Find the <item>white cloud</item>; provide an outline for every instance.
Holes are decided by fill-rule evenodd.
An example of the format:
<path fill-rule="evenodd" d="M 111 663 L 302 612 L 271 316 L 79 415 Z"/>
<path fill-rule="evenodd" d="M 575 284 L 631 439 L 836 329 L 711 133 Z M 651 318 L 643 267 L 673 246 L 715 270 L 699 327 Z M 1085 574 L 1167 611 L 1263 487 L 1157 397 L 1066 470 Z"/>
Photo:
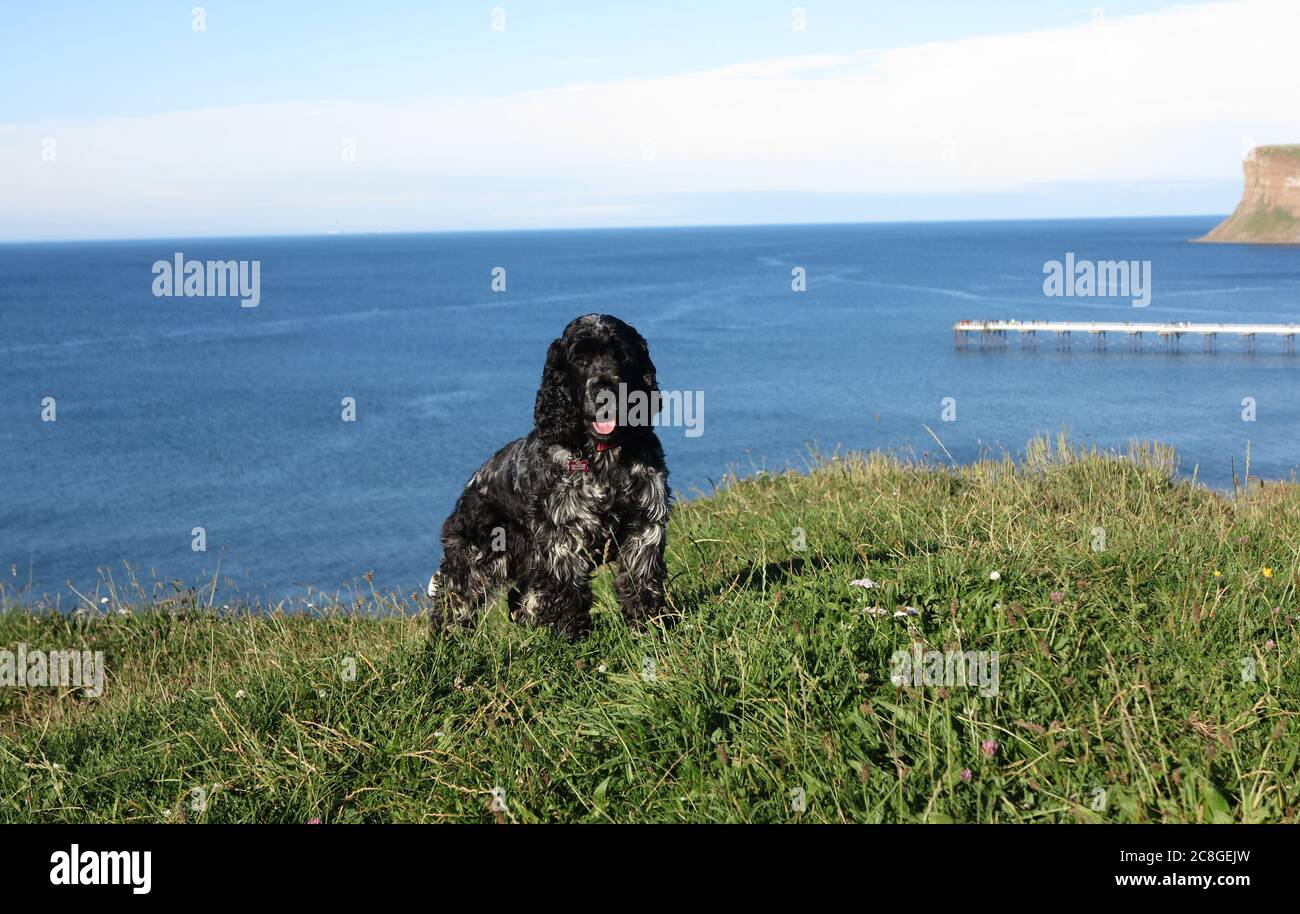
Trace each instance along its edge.
<path fill-rule="evenodd" d="M 1242 144 L 1300 140 L 1300 80 L 1294 73 L 1294 36 L 1300 33 L 1300 5 L 1292 0 L 1242 0 L 1042 31 L 849 54 L 758 61 L 705 72 L 481 98 L 444 96 L 413 104 L 318 102 L 197 110 L 141 117 L 0 127 L 0 236 L 19 237 L 478 227 L 559 224 L 582 218 L 613 220 L 659 195 L 709 193 L 948 194 L 1008 192 L 1040 183 L 1199 180 L 1236 177 Z M 57 162 L 41 161 L 44 137 L 56 140 Z M 355 140 L 356 161 L 343 161 L 344 142 Z"/>

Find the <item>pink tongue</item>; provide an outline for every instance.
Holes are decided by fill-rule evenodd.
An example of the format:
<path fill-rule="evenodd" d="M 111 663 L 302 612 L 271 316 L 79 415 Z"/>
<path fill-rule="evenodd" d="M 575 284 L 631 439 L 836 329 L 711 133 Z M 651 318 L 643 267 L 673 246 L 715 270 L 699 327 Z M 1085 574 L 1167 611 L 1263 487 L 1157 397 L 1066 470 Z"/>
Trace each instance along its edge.
<path fill-rule="evenodd" d="M 609 421 L 595 420 L 592 423 L 594 430 L 599 434 L 604 435 L 608 435 L 613 432 L 616 426 L 616 422 L 612 420 Z"/>

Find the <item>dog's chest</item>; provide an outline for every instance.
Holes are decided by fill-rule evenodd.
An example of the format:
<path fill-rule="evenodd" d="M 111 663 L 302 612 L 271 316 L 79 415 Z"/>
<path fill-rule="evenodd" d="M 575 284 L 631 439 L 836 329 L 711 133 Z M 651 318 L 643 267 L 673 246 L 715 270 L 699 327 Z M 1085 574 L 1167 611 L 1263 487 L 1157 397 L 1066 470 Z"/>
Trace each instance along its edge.
<path fill-rule="evenodd" d="M 548 513 L 553 523 L 563 526 L 579 526 L 588 532 L 616 529 L 627 512 L 635 509 L 644 499 L 640 493 L 637 474 L 607 458 L 598 456 L 594 459 L 565 458 L 562 463 L 563 470 L 560 474 L 549 502 Z"/>
<path fill-rule="evenodd" d="M 547 501 L 547 513 L 552 523 L 562 527 L 576 526 L 591 532 L 610 523 L 613 512 L 615 488 L 593 461 L 580 458 L 566 458 L 560 462 L 562 469 Z"/>

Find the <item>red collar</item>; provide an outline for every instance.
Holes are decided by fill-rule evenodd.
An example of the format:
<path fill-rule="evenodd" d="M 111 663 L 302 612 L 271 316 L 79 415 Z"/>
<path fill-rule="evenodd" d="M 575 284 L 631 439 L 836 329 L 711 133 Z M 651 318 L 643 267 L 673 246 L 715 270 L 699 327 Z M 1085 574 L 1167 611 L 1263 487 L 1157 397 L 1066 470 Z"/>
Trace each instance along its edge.
<path fill-rule="evenodd" d="M 597 452 L 602 452 L 608 449 L 611 445 L 607 442 L 595 442 L 595 448 Z"/>

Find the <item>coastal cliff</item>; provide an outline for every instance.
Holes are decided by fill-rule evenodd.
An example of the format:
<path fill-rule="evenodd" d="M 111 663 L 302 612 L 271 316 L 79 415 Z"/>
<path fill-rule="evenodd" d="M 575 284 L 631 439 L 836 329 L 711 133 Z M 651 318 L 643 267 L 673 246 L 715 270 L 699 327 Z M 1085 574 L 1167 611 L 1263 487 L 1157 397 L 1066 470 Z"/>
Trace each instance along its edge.
<path fill-rule="evenodd" d="M 1197 241 L 1214 243 L 1300 244 L 1300 145 L 1258 146 L 1244 161 L 1244 188 L 1241 200 L 1231 216 Z"/>

